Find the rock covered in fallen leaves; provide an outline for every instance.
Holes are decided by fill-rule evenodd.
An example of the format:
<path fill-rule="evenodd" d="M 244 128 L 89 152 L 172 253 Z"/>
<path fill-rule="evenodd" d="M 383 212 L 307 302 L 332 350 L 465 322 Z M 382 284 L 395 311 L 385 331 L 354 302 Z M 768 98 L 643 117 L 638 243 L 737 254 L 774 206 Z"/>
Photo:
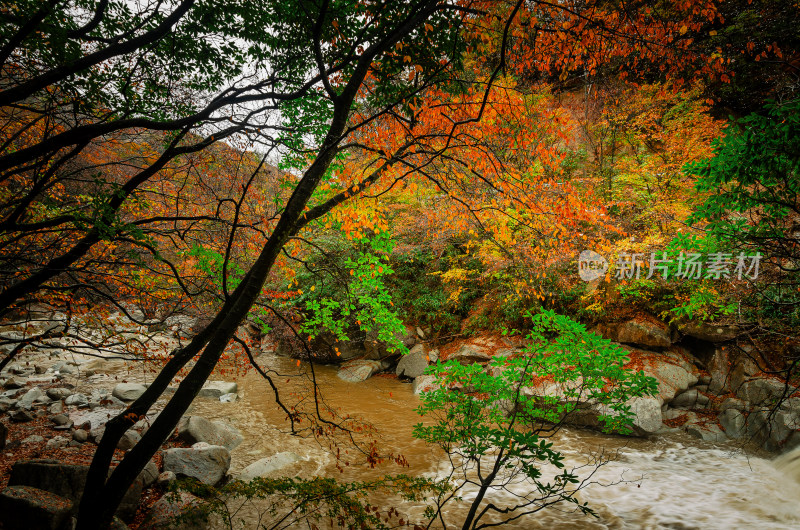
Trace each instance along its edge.
<path fill-rule="evenodd" d="M 201 515 L 198 509 L 200 501 L 197 497 L 185 492 L 165 495 L 154 504 L 139 527 L 140 530 L 152 530 L 169 528 L 176 518 L 180 517 L 179 528 L 187 530 L 203 530 L 208 528 L 208 524 Z"/>
<path fill-rule="evenodd" d="M 18 485 L 5 488 L 0 494 L 0 520 L 5 530 L 59 530 L 63 528 L 69 517 L 74 504 L 70 500 L 46 491 L 28 486 Z"/>
<path fill-rule="evenodd" d="M 84 489 L 89 466 L 83 465 L 66 464 L 52 459 L 32 459 L 30 460 L 18 460 L 12 467 L 9 479 L 8 486 L 28 486 L 49 492 L 69 500 L 76 506 L 79 501 Z M 138 507 L 141 497 L 142 485 L 136 480 L 126 493 L 116 513 L 124 518 L 133 517 Z"/>

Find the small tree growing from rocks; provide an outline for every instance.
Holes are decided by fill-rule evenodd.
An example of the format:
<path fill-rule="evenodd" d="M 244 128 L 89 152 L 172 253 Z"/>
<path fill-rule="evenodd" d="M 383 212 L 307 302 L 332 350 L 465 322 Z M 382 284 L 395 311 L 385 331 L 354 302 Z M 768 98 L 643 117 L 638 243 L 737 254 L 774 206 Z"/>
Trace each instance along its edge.
<path fill-rule="evenodd" d="M 609 341 L 587 331 L 584 326 L 553 312 L 545 311 L 531 316 L 534 328 L 528 336 L 529 344 L 519 353 L 494 358 L 486 368 L 478 364 L 462 365 L 454 361 L 440 363 L 431 369 L 439 378 L 440 387 L 423 395 L 419 412 L 437 419 L 432 425 L 416 425 L 414 436 L 443 448 L 449 458 L 452 469 L 447 477 L 455 485 L 436 499 L 436 518 L 446 525 L 443 507 L 466 493 L 474 495 L 462 524 L 464 530 L 482 528 L 492 517 L 492 526 L 512 521 L 559 503 L 574 504 L 576 509 L 586 514 L 594 513 L 588 505 L 579 503 L 576 493 L 587 484 L 594 471 L 605 461 L 602 456 L 591 456 L 584 477 L 579 477 L 576 469 L 568 470 L 563 456 L 548 439 L 563 425 L 574 420 L 582 424 L 593 423 L 606 432 L 629 433 L 633 415 L 626 402 L 631 398 L 656 393 L 656 380 L 623 367 L 627 360 L 624 351 Z M 487 497 L 491 492 L 505 494 L 500 501 Z"/>

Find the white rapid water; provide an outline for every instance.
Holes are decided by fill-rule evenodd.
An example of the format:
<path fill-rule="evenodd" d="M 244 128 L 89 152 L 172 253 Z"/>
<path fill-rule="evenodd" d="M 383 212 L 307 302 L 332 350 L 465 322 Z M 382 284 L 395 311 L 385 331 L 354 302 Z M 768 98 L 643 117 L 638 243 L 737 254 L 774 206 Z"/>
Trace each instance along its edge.
<path fill-rule="evenodd" d="M 674 434 L 645 439 L 610 436 L 579 430 L 564 430 L 552 442 L 563 452 L 567 466 L 583 465 L 588 453 L 618 452 L 618 457 L 597 470 L 592 480 L 603 484 L 630 481 L 609 486 L 593 484 L 580 492 L 578 496 L 597 512 L 597 518 L 551 508 L 501 528 L 542 529 L 800 529 L 800 448 L 776 459 L 747 454 L 734 444 L 716 444 L 699 441 L 686 434 Z M 385 378 L 372 378 L 362 383 L 346 383 L 335 377 L 335 368 L 317 367 L 317 380 L 330 402 L 373 423 L 383 434 L 384 448 L 406 455 L 411 467 L 348 468 L 344 474 L 339 473 L 325 448 L 311 441 L 289 436 L 277 429 L 286 425 L 268 389 L 256 374 L 249 374 L 240 384 L 242 400 L 224 407 L 202 405 L 198 399 L 195 412 L 210 418 L 224 418 L 239 426 L 245 436 L 245 442 L 234 453 L 233 472 L 256 460 L 283 451 L 295 451 L 306 460 L 284 471 L 306 477 L 322 475 L 350 480 L 366 480 L 387 474 L 402 473 L 431 476 L 443 471 L 444 460 L 427 446 L 411 437 L 412 426 L 421 420 L 413 410 L 420 403 L 409 385 Z M 414 520 L 423 508 L 388 498 L 377 500 L 395 505 Z M 299 370 L 293 360 L 274 359 L 271 366 L 285 374 Z M 453 504 L 447 508 L 448 519 L 454 523 L 464 520 L 459 515 L 467 508 Z M 497 504 L 504 502 L 502 494 L 490 492 L 491 500 Z"/>

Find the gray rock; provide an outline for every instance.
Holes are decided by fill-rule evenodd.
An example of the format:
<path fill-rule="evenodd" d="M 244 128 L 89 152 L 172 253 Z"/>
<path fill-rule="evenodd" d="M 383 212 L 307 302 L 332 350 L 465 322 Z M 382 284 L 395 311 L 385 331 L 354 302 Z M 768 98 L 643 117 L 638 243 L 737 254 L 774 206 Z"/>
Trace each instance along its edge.
<path fill-rule="evenodd" d="M 784 383 L 776 380 L 758 378 L 743 383 L 736 393 L 738 397 L 754 406 L 770 406 L 774 405 L 777 399 L 783 394 L 785 387 Z"/>
<path fill-rule="evenodd" d="M 53 450 L 62 448 L 67 446 L 70 440 L 64 436 L 56 436 L 47 441 L 45 446 L 47 450 Z"/>
<path fill-rule="evenodd" d="M 742 412 L 734 408 L 728 408 L 721 413 L 717 418 L 724 429 L 727 436 L 732 439 L 737 439 L 746 435 L 746 419 Z"/>
<path fill-rule="evenodd" d="M 780 405 L 780 409 L 783 410 L 789 411 L 800 414 L 800 397 L 793 397 L 784 400 Z"/>
<path fill-rule="evenodd" d="M 57 363 L 52 366 L 52 370 L 56 373 L 63 374 L 73 374 L 77 371 L 68 361 L 62 361 Z"/>
<path fill-rule="evenodd" d="M 725 433 L 715 424 L 710 423 L 704 424 L 690 424 L 686 426 L 687 433 L 705 441 L 716 442 L 725 442 L 728 438 Z"/>
<path fill-rule="evenodd" d="M 707 368 L 711 379 L 709 383 L 709 391 L 713 393 L 723 393 L 730 390 L 729 374 L 730 368 L 729 353 L 727 349 L 717 348 L 708 363 Z"/>
<path fill-rule="evenodd" d="M 47 397 L 45 393 L 38 387 L 33 387 L 24 394 L 17 402 L 18 409 L 31 410 L 38 401 L 39 400 Z"/>
<path fill-rule="evenodd" d="M 428 357 L 422 344 L 418 344 L 411 349 L 408 354 L 404 355 L 399 361 L 395 371 L 397 376 L 403 376 L 411 378 L 415 378 L 423 374 L 424 370 L 428 367 Z"/>
<path fill-rule="evenodd" d="M 44 442 L 45 440 L 42 436 L 38 435 L 31 435 L 20 441 L 23 444 L 37 443 Z"/>
<path fill-rule="evenodd" d="M 0 394 L 0 397 L 8 399 L 14 399 L 14 401 L 17 397 L 25 392 L 24 388 L 21 388 L 17 389 L 7 390 Z"/>
<path fill-rule="evenodd" d="M 191 416 L 187 417 L 182 417 L 177 426 L 178 438 L 190 444 L 194 444 L 200 442 L 204 442 L 210 445 L 219 445 L 224 447 L 230 451 L 237 447 L 244 439 L 240 432 L 234 427 L 221 422 L 212 422 L 204 418 L 197 416 Z"/>
<path fill-rule="evenodd" d="M 688 410 L 667 408 L 663 413 L 662 411 L 663 419 L 668 420 L 673 420 L 684 415 L 685 419 L 684 424 L 689 423 L 696 423 L 698 418 L 696 413 Z"/>
<path fill-rule="evenodd" d="M 645 347 L 664 348 L 671 346 L 672 342 L 670 336 L 669 329 L 663 324 L 659 325 L 648 321 L 631 320 L 623 323 L 617 327 L 615 341 L 620 342 L 634 344 Z"/>
<path fill-rule="evenodd" d="M 238 399 L 238 394 L 236 393 L 228 393 L 221 396 L 220 395 L 219 401 L 223 403 L 229 403 L 236 402 Z"/>
<path fill-rule="evenodd" d="M 792 450 L 800 446 L 800 431 L 796 431 L 785 441 L 782 449 L 786 452 L 792 451 Z"/>
<path fill-rule="evenodd" d="M 220 482 L 227 472 L 230 466 L 230 453 L 224 446 L 213 446 L 202 442 L 196 444 L 191 448 L 174 448 L 164 451 L 163 461 L 164 471 L 173 471 L 177 477 L 191 477 L 209 485 L 215 485 Z"/>
<path fill-rule="evenodd" d="M 436 377 L 432 375 L 422 375 L 414 379 L 413 388 L 414 393 L 418 395 L 424 392 L 428 392 L 440 388 L 439 384 Z"/>
<path fill-rule="evenodd" d="M 6 412 L 12 408 L 16 403 L 16 401 L 14 400 L 3 397 L 0 397 L 0 413 Z"/>
<path fill-rule="evenodd" d="M 210 381 L 203 385 L 203 386 L 198 394 L 199 397 L 206 397 L 218 399 L 223 395 L 231 393 L 238 393 L 238 386 L 236 382 L 214 381 Z"/>
<path fill-rule="evenodd" d="M 380 361 L 370 360 L 355 360 L 344 363 L 337 372 L 337 376 L 341 379 L 348 382 L 361 382 L 367 379 L 382 369 L 383 365 Z"/>
<path fill-rule="evenodd" d="M 105 425 L 100 427 L 92 428 L 89 432 L 89 436 L 90 440 L 96 444 L 99 444 L 105 431 Z"/>
<path fill-rule="evenodd" d="M 737 336 L 741 330 L 736 326 L 722 326 L 700 321 L 692 320 L 679 325 L 679 329 L 683 334 L 706 341 L 713 342 L 721 342 L 731 340 Z"/>
<path fill-rule="evenodd" d="M 25 422 L 32 421 L 34 418 L 33 414 L 29 411 L 25 410 L 16 410 L 9 413 L 9 418 L 14 422 L 20 423 Z"/>
<path fill-rule="evenodd" d="M 142 471 L 139 476 L 139 480 L 140 480 L 144 489 L 149 487 L 156 482 L 159 476 L 159 471 L 157 466 L 153 460 L 150 460 Z"/>
<path fill-rule="evenodd" d="M 201 502 L 197 497 L 185 492 L 180 492 L 175 494 L 167 494 L 153 504 L 139 528 L 141 530 L 161 530 L 175 527 L 175 520 L 180 517 L 179 528 L 185 530 L 204 530 L 208 527 L 208 523 L 203 516 L 200 508 Z"/>
<path fill-rule="evenodd" d="M 55 494 L 70 500 L 73 504 L 73 512 L 77 509 L 77 505 L 83 492 L 88 471 L 88 466 L 64 464 L 55 460 L 38 459 L 40 460 L 19 460 L 12 467 L 8 486 L 29 486 Z M 141 486 L 140 482 L 135 482 L 125 495 L 116 514 L 124 518 L 132 517 L 138 507 L 141 495 Z"/>
<path fill-rule="evenodd" d="M 56 401 L 50 405 L 48 409 L 48 412 L 52 414 L 59 414 L 63 413 L 64 409 L 64 403 L 61 401 Z"/>
<path fill-rule="evenodd" d="M 428 356 L 430 363 L 436 364 L 439 359 L 439 352 L 438 348 L 436 348 L 428 352 Z"/>
<path fill-rule="evenodd" d="M 141 440 L 141 435 L 137 431 L 133 430 L 127 430 L 120 439 L 117 445 L 117 448 L 124 451 L 127 451 L 133 448 L 136 443 Z"/>
<path fill-rule="evenodd" d="M 3 387 L 8 390 L 13 390 L 20 389 L 25 387 L 25 381 L 19 378 L 13 378 L 13 377 L 5 381 Z"/>
<path fill-rule="evenodd" d="M 448 357 L 447 361 L 454 360 L 463 365 L 467 365 L 475 363 L 481 363 L 491 361 L 491 356 L 480 347 L 468 344 L 465 344 L 460 347 L 458 351 Z"/>
<path fill-rule="evenodd" d="M 697 382 L 697 376 L 695 375 L 684 366 L 656 360 L 652 365 L 645 369 L 645 373 L 656 378 L 658 382 L 658 397 L 663 402 L 670 402 L 678 392 L 684 391 Z"/>
<path fill-rule="evenodd" d="M 726 397 L 722 402 L 719 407 L 720 411 L 724 411 L 728 409 L 735 409 L 739 411 L 746 411 L 747 407 L 746 403 L 742 400 L 732 397 Z"/>
<path fill-rule="evenodd" d="M 72 439 L 77 442 L 84 443 L 88 441 L 88 432 L 82 429 L 76 429 L 72 434 Z"/>
<path fill-rule="evenodd" d="M 771 441 L 781 447 L 793 433 L 800 429 L 800 415 L 789 411 L 779 410 L 772 415 L 770 422 L 769 436 Z"/>
<path fill-rule="evenodd" d="M 145 385 L 134 383 L 119 383 L 114 388 L 112 392 L 113 396 L 123 401 L 132 401 L 138 399 L 145 391 L 147 387 Z"/>
<path fill-rule="evenodd" d="M 240 474 L 238 479 L 244 481 L 249 481 L 255 478 L 267 476 L 277 470 L 283 469 L 293 463 L 303 460 L 300 456 L 293 452 L 283 452 L 266 458 L 261 459 L 247 466 Z"/>
<path fill-rule="evenodd" d="M 5 530 L 62 530 L 67 522 L 74 505 L 69 499 L 29 486 L 17 485 L 6 488 L 0 494 L 0 520 Z"/>
<path fill-rule="evenodd" d="M 175 473 L 171 471 L 164 471 L 158 475 L 157 480 L 157 485 L 164 488 L 168 487 L 171 483 L 178 479 Z"/>
<path fill-rule="evenodd" d="M 82 426 L 88 423 L 87 431 L 103 426 L 113 417 L 119 414 L 120 410 L 115 409 L 97 408 L 89 411 L 86 410 L 70 412 L 70 417 L 77 426 Z"/>
<path fill-rule="evenodd" d="M 651 397 L 635 397 L 627 401 L 634 416 L 633 425 L 633 429 L 636 434 L 643 435 L 656 433 L 663 425 L 662 421 L 661 404 L 658 399 Z"/>
<path fill-rule="evenodd" d="M 751 358 L 743 357 L 736 360 L 733 367 L 730 371 L 729 376 L 729 388 L 735 393 L 737 393 L 744 383 L 760 370 L 758 366 Z"/>
<path fill-rule="evenodd" d="M 56 426 L 61 426 L 70 425 L 73 423 L 71 419 L 67 415 L 63 414 L 59 414 L 50 418 L 51 422 Z"/>
<path fill-rule="evenodd" d="M 47 396 L 54 400 L 61 400 L 65 399 L 71 395 L 75 393 L 74 390 L 61 387 L 56 388 L 50 388 L 46 390 Z"/>
<path fill-rule="evenodd" d="M 32 373 L 34 369 L 15 364 L 8 367 L 8 371 L 13 374 L 20 375 L 26 375 Z"/>
<path fill-rule="evenodd" d="M 89 401 L 86 395 L 80 393 L 76 393 L 67 397 L 63 402 L 68 406 L 74 406 L 80 408 L 85 408 L 89 406 Z"/>
<path fill-rule="evenodd" d="M 697 388 L 691 388 L 677 395 L 670 403 L 671 407 L 684 409 L 701 408 L 706 408 L 710 401 L 708 397 L 698 391 Z"/>

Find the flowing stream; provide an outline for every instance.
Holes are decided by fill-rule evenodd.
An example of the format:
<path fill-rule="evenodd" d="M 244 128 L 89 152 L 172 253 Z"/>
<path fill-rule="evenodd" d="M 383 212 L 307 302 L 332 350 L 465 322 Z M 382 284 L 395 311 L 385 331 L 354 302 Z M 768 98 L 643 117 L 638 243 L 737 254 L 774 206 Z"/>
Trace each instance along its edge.
<path fill-rule="evenodd" d="M 706 443 L 681 433 L 645 439 L 609 436 L 582 430 L 564 430 L 553 439 L 555 447 L 564 452 L 567 465 L 586 464 L 586 454 L 616 454 L 616 458 L 597 469 L 590 485 L 579 493 L 579 499 L 597 511 L 597 518 L 573 512 L 569 506 L 539 512 L 502 528 L 593 529 L 701 529 L 800 529 L 800 449 L 774 460 L 744 452 L 736 445 Z M 410 467 L 403 468 L 391 462 L 374 469 L 353 464 L 340 473 L 328 448 L 310 439 L 287 435 L 288 422 L 276 405 L 269 385 L 254 372 L 239 381 L 241 400 L 230 405 L 197 400 L 192 413 L 232 422 L 244 433 L 245 441 L 233 452 L 233 474 L 259 459 L 289 450 L 304 458 L 283 472 L 303 477 L 328 476 L 351 480 L 366 480 L 389 474 L 403 473 L 420 476 L 434 476 L 448 468 L 441 452 L 411 437 L 412 429 L 422 418 L 413 410 L 420 403 L 410 384 L 376 376 L 361 383 L 347 383 L 337 377 L 335 367 L 315 366 L 317 382 L 327 402 L 352 415 L 359 416 L 372 423 L 380 433 L 380 448 L 405 455 Z M 307 381 L 297 374 L 307 372 L 307 365 L 298 367 L 295 360 L 265 356 L 260 359 L 266 367 L 284 375 L 274 378 L 287 404 L 301 396 L 308 397 Z M 413 519 L 423 508 L 388 498 L 376 501 L 393 503 Z M 453 504 L 446 509 L 449 522 L 457 523 L 464 507 Z M 503 503 L 503 493 L 490 491 L 487 498 L 496 504 Z M 468 501 L 471 492 L 462 495 Z"/>

